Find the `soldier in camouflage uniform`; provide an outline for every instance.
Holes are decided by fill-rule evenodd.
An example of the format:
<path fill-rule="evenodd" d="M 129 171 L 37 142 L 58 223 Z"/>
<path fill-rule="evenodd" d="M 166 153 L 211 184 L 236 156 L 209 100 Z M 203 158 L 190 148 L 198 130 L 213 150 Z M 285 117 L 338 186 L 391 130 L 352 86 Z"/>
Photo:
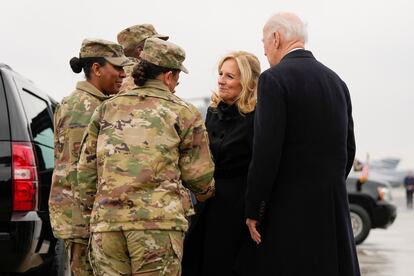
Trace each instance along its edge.
<path fill-rule="evenodd" d="M 208 144 L 208 138 L 201 115 L 196 109 L 173 94 L 178 81 L 180 71 L 188 72 L 182 64 L 185 57 L 184 51 L 175 44 L 156 38 L 148 38 L 145 44 L 139 65 L 134 69 L 133 76 L 138 87 L 126 92 L 106 101 L 96 110 L 83 140 L 78 167 L 79 201 L 83 215 L 90 220 L 91 236 L 91 262 L 96 276 L 97 275 L 180 275 L 184 232 L 189 228 L 186 216 L 188 206 L 182 202 L 186 187 L 192 191 L 201 202 L 214 194 L 213 165 Z"/>
<path fill-rule="evenodd" d="M 85 130 L 96 107 L 113 94 L 117 93 L 125 76 L 122 66 L 130 61 L 125 57 L 121 46 L 112 42 L 101 40 L 91 40 L 85 39 L 82 44 L 79 57 L 72 58 L 70 64 L 74 73 L 79 73 L 84 69 L 86 80 L 77 83 L 75 92 L 64 98 L 56 110 L 54 119 L 55 125 L 54 140 L 55 169 L 53 173 L 52 184 L 49 200 L 50 219 L 55 237 L 64 240 L 71 266 L 74 275 L 92 275 L 92 270 L 89 264 L 86 247 L 88 243 L 89 229 L 87 222 L 81 215 L 79 206 L 73 201 L 73 191 L 76 187 L 77 177 L 77 172 L 76 168 L 80 150 L 80 144 Z"/>
<path fill-rule="evenodd" d="M 139 61 L 139 57 L 142 50 L 145 42 L 147 38 L 152 37 L 157 37 L 164 40 L 168 40 L 169 37 L 164 35 L 158 34 L 152 24 L 141 24 L 139 25 L 135 25 L 125 29 L 118 34 L 117 37 L 118 42 L 124 49 L 125 55 L 131 60 L 131 65 L 125 66 L 124 69 L 126 74 L 126 78 L 123 81 L 120 91 L 123 92 L 131 90 L 136 86 L 133 77 L 131 76 L 133 69 Z"/>

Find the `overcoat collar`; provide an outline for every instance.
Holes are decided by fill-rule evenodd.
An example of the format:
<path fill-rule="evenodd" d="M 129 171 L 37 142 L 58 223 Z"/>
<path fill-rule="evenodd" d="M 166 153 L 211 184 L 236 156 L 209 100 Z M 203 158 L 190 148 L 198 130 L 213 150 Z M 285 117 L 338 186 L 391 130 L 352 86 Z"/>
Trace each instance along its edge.
<path fill-rule="evenodd" d="M 240 115 L 236 103 L 229 105 L 221 101 L 218 105 L 216 109 L 216 110 L 219 120 L 230 120 L 236 118 Z"/>
<path fill-rule="evenodd" d="M 302 49 L 300 49 L 291 52 L 285 55 L 282 59 L 282 61 L 286 59 L 293 58 L 313 58 L 314 60 L 314 57 L 311 51 L 306 50 Z"/>

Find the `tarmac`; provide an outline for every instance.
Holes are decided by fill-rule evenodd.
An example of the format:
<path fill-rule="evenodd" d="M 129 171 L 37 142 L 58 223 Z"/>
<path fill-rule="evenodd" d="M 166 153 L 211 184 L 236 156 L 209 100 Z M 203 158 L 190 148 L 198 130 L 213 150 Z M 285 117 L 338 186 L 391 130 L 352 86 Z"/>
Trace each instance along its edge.
<path fill-rule="evenodd" d="M 392 189 L 393 201 L 397 208 L 397 217 L 394 223 L 387 229 L 372 229 L 367 239 L 362 244 L 357 246 L 358 255 L 362 276 L 414 276 L 414 209 L 406 209 L 405 192 L 404 187 L 398 187 Z"/>

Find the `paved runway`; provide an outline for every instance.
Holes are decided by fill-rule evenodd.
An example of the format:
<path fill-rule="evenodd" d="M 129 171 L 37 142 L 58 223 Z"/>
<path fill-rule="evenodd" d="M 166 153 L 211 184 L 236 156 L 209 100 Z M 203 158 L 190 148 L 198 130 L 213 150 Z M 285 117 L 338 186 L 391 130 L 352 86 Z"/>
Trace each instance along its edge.
<path fill-rule="evenodd" d="M 414 276 L 414 209 L 407 209 L 405 206 L 405 190 L 402 188 L 394 188 L 392 192 L 394 198 L 394 202 L 398 208 L 396 221 L 387 230 L 379 229 L 372 230 L 368 238 L 362 244 L 357 247 L 362 276 Z"/>

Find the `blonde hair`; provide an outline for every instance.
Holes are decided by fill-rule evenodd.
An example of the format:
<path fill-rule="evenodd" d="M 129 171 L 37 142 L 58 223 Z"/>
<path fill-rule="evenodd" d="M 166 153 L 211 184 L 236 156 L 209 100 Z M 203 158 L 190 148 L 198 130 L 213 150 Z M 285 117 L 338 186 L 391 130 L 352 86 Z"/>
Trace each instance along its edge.
<path fill-rule="evenodd" d="M 235 60 L 238 66 L 241 76 L 240 81 L 242 88 L 240 95 L 236 103 L 238 109 L 241 114 L 245 114 L 251 112 L 255 109 L 256 103 L 257 84 L 260 73 L 261 72 L 260 63 L 257 57 L 250 53 L 243 51 L 236 51 L 228 54 L 222 58 L 219 62 L 218 67 L 219 72 L 224 62 L 230 59 Z M 210 107 L 217 108 L 218 105 L 222 100 L 216 91 L 214 91 L 211 97 Z"/>

